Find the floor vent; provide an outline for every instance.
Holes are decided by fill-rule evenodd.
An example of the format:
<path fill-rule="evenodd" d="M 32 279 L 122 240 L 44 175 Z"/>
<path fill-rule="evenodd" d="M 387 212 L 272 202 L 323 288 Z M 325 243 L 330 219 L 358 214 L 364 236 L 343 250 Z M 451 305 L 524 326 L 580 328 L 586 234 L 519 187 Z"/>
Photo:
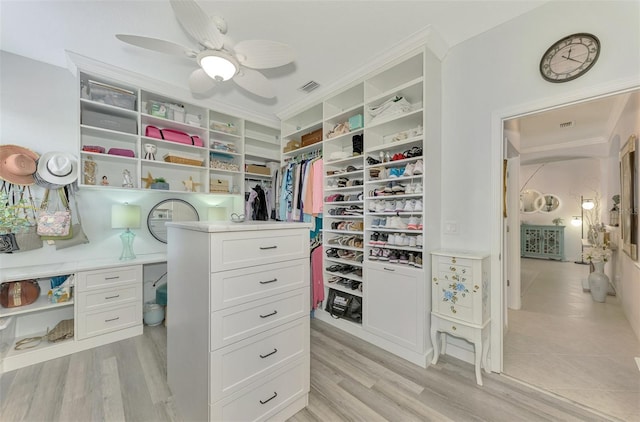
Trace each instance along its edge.
<path fill-rule="evenodd" d="M 314 90 L 319 87 L 319 84 L 317 82 L 313 81 L 310 81 L 297 89 L 299 90 L 308 93 Z"/>

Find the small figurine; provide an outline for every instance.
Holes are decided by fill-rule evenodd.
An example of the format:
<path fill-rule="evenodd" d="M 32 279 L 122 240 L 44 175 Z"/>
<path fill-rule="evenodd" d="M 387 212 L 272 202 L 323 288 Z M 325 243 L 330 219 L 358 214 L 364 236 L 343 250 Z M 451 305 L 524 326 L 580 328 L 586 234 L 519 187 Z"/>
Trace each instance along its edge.
<path fill-rule="evenodd" d="M 105 174 L 102 178 L 102 180 L 101 184 L 104 186 L 108 186 L 109 184 L 108 179 L 106 175 Z"/>
<path fill-rule="evenodd" d="M 133 188 L 133 185 L 131 177 L 129 170 L 125 169 L 124 171 L 123 169 L 123 182 L 122 186 L 128 188 Z"/>
<path fill-rule="evenodd" d="M 145 154 L 144 159 L 150 160 L 154 160 L 155 162 L 155 154 L 157 150 L 157 149 L 156 145 L 148 143 L 144 145 L 145 150 Z"/>

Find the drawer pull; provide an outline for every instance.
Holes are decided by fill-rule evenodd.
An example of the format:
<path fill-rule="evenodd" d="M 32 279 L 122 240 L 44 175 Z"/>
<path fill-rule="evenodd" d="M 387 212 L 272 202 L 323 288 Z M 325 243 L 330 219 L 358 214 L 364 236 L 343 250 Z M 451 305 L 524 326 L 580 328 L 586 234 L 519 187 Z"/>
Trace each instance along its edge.
<path fill-rule="evenodd" d="M 274 350 L 271 352 L 265 355 L 260 354 L 259 356 L 264 359 L 265 358 L 274 354 L 278 351 L 275 347 Z"/>
<path fill-rule="evenodd" d="M 272 283 L 277 281 L 277 278 L 274 278 L 274 279 L 266 281 L 261 281 L 258 283 L 263 284 L 267 284 Z"/>
<path fill-rule="evenodd" d="M 452 330 L 455 331 L 457 330 L 457 327 L 456 326 L 452 326 Z"/>
<path fill-rule="evenodd" d="M 384 267 L 384 270 L 394 272 L 395 270 L 396 269 Z"/>
<path fill-rule="evenodd" d="M 118 279 L 121 277 L 119 276 L 114 276 L 112 277 L 105 277 L 105 280 L 111 280 Z"/>
<path fill-rule="evenodd" d="M 120 295 L 119 294 L 117 295 L 105 297 L 105 299 L 111 299 L 118 298 Z"/>
<path fill-rule="evenodd" d="M 274 392 L 273 396 L 266 400 L 265 401 L 259 400 L 261 404 L 265 404 L 273 399 L 277 397 L 277 392 Z"/>
<path fill-rule="evenodd" d="M 272 313 L 264 315 L 260 315 L 260 318 L 266 318 L 277 314 L 277 310 L 274 310 Z"/>
<path fill-rule="evenodd" d="M 260 250 L 264 250 L 275 249 L 278 247 L 274 245 L 275 246 L 261 247 L 260 246 Z"/>
<path fill-rule="evenodd" d="M 118 318 L 120 317 L 116 317 L 114 318 L 105 320 L 105 322 L 112 322 L 120 319 Z"/>

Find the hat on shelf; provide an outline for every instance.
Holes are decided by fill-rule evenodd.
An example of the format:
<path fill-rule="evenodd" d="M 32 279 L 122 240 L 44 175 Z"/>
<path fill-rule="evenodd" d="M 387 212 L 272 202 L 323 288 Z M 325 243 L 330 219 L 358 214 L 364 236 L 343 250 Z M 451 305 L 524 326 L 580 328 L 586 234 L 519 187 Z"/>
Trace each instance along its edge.
<path fill-rule="evenodd" d="M 73 183 L 78 177 L 77 159 L 71 154 L 63 152 L 47 152 L 41 156 L 37 163 L 37 170 L 35 176 L 36 183 L 41 186 L 51 189 L 59 188 L 65 185 Z"/>
<path fill-rule="evenodd" d="M 37 167 L 36 162 L 39 156 L 38 154 L 26 148 L 16 145 L 0 145 L 0 179 L 4 180 L 11 183 L 19 185 L 32 185 L 35 183 L 34 176 Z"/>

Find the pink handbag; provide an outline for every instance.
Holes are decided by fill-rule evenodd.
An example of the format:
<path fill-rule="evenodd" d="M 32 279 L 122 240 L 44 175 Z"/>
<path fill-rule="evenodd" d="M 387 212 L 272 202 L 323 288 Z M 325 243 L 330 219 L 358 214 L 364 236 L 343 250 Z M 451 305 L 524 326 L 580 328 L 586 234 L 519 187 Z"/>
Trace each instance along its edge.
<path fill-rule="evenodd" d="M 116 155 L 128 157 L 135 157 L 135 155 L 134 151 L 129 149 L 115 148 L 110 148 L 108 152 L 108 154 L 112 155 Z"/>
<path fill-rule="evenodd" d="M 160 129 L 154 126 L 148 125 L 145 130 L 145 136 L 184 144 L 197 146 L 201 147 L 204 146 L 204 143 L 198 135 L 192 136 L 184 132 L 172 129 Z"/>

